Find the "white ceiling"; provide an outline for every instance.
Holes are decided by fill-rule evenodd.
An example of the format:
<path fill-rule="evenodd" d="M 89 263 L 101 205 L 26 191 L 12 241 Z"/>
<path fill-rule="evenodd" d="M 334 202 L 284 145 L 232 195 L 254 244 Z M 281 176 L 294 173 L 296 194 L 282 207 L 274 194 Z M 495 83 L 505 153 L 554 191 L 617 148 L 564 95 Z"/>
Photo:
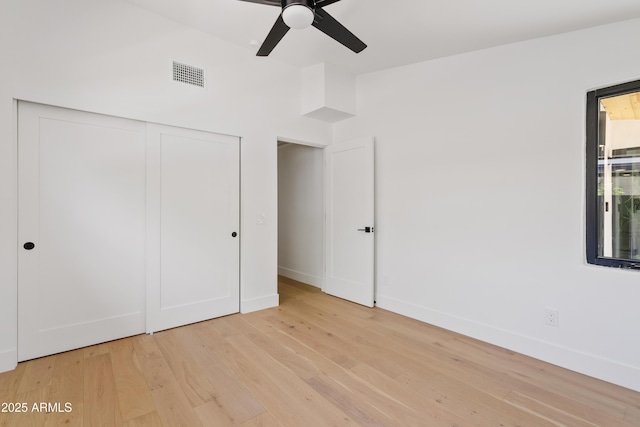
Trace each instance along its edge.
<path fill-rule="evenodd" d="M 640 17 L 640 0 L 481 0 L 432 1 L 420 0 L 343 0 L 328 6 L 324 9 L 366 43 L 369 47 L 359 54 L 354 53 L 312 27 L 304 30 L 291 30 L 267 58 L 256 57 L 256 61 L 277 60 L 302 67 L 324 62 L 335 64 L 358 74 L 456 54 L 570 31 L 632 18 Z M 280 8 L 236 0 L 124 0 L 129 3 L 159 14 L 246 48 L 249 54 L 255 55 L 257 48 L 250 45 L 252 39 L 262 43 L 280 12 Z"/>

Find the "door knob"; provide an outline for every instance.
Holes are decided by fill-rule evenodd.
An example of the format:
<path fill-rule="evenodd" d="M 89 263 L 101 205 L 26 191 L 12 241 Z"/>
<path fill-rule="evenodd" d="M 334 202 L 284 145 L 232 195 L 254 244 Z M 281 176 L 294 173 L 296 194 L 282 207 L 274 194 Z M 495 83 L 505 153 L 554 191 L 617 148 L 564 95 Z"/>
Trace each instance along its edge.
<path fill-rule="evenodd" d="M 35 245 L 33 242 L 26 242 L 23 246 L 25 250 L 30 250 L 34 249 Z"/>
<path fill-rule="evenodd" d="M 371 233 L 375 230 L 374 229 L 373 227 L 368 227 L 368 226 L 366 227 L 361 229 L 357 229 L 357 231 L 364 231 L 366 233 Z"/>
<path fill-rule="evenodd" d="M 238 236 L 237 235 L 237 232 L 233 231 L 235 232 L 232 232 L 231 236 L 234 237 Z"/>

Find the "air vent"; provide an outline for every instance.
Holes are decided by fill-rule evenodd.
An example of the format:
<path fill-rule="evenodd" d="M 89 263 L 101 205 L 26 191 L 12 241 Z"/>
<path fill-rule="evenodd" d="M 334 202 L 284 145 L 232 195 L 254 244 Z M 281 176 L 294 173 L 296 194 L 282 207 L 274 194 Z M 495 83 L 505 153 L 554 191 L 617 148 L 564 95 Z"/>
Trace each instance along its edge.
<path fill-rule="evenodd" d="M 184 83 L 204 88 L 205 86 L 205 71 L 204 69 L 174 61 L 173 64 L 173 81 Z"/>

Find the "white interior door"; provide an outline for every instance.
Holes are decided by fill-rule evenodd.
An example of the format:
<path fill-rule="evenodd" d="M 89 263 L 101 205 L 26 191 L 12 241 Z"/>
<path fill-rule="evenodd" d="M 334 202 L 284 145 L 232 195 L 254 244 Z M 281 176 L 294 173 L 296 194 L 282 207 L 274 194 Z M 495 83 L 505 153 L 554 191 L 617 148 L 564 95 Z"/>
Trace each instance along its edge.
<path fill-rule="evenodd" d="M 372 307 L 374 302 L 374 138 L 364 138 L 327 147 L 325 151 L 326 155 L 326 271 L 325 292 L 360 304 Z"/>
<path fill-rule="evenodd" d="M 18 261 L 18 357 L 20 361 L 144 332 L 145 322 L 145 123 L 36 104 L 19 102 L 19 239 L 21 246 Z"/>
<path fill-rule="evenodd" d="M 238 312 L 239 306 L 239 138 L 223 135 L 153 124 L 149 124 L 147 134 L 148 165 L 147 170 L 149 186 L 148 199 L 148 282 L 148 333 Z"/>

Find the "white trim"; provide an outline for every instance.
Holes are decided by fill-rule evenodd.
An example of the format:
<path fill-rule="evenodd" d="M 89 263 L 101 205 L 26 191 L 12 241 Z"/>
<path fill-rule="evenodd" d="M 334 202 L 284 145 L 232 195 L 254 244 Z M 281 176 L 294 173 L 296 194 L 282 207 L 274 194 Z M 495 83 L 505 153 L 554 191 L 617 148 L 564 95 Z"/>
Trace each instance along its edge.
<path fill-rule="evenodd" d="M 145 130 L 146 156 L 145 160 L 146 172 L 146 186 L 145 190 L 146 204 L 146 215 L 145 219 L 146 235 L 145 241 L 146 247 L 145 261 L 146 265 L 145 290 L 145 330 L 148 335 L 160 330 L 158 326 L 159 322 L 157 310 L 151 309 L 161 306 L 160 293 L 155 291 L 161 282 L 161 272 L 160 205 L 161 190 L 160 186 L 161 178 L 161 160 L 160 145 L 150 137 L 150 124 L 146 122 Z"/>
<path fill-rule="evenodd" d="M 307 284 L 320 288 L 324 287 L 323 286 L 323 278 L 319 276 L 312 275 L 284 267 L 278 266 L 278 274 L 285 277 Z"/>
<path fill-rule="evenodd" d="M 381 308 L 486 342 L 495 345 L 577 372 L 634 390 L 640 391 L 640 369 L 630 365 L 573 349 L 553 343 L 474 321 L 462 317 L 456 316 L 389 297 L 378 295 L 376 305 Z"/>
<path fill-rule="evenodd" d="M 277 294 L 267 295 L 267 296 L 250 299 L 241 300 L 240 305 L 240 312 L 244 314 L 269 308 L 276 307 L 279 305 L 279 294 L 275 293 Z"/>
<path fill-rule="evenodd" d="M 293 144 L 309 146 L 317 148 L 325 148 L 329 144 L 311 142 L 307 141 L 299 140 L 291 138 L 278 136 L 277 138 L 277 142 L 283 142 Z"/>
<path fill-rule="evenodd" d="M 9 371 L 14 370 L 17 366 L 17 348 L 13 348 L 7 351 L 0 352 L 0 373 Z"/>

